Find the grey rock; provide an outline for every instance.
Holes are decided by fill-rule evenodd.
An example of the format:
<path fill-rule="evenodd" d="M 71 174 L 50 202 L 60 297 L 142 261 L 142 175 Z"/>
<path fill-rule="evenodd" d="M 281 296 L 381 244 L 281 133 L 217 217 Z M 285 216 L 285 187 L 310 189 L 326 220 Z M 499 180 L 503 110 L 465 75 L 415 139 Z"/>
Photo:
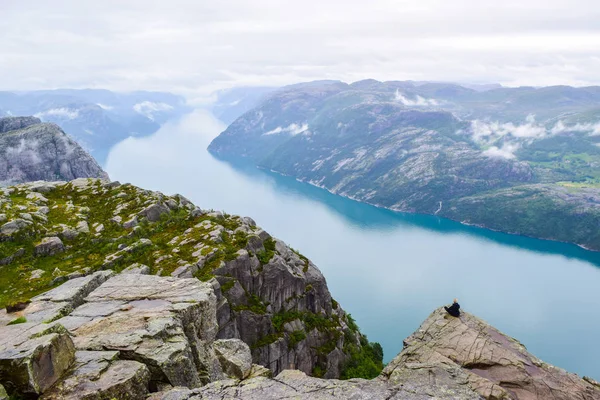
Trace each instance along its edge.
<path fill-rule="evenodd" d="M 86 399 L 93 400 L 116 399 L 143 399 L 147 396 L 150 377 L 150 372 L 144 364 L 134 361 L 118 359 L 118 351 L 76 351 L 75 356 L 75 362 L 69 374 L 49 391 L 42 396 L 40 400 L 67 400 Z"/>
<path fill-rule="evenodd" d="M 41 243 L 37 244 L 34 249 L 34 254 L 37 256 L 51 256 L 64 251 L 65 249 L 64 245 L 59 237 L 46 237 L 42 239 Z"/>
<path fill-rule="evenodd" d="M 7 265 L 11 263 L 16 259 L 23 256 L 25 254 L 25 250 L 24 248 L 20 248 L 13 254 L 7 257 L 0 259 L 0 266 Z"/>
<path fill-rule="evenodd" d="M 147 207 L 138 214 L 139 217 L 145 217 L 148 221 L 152 222 L 156 222 L 160 220 L 160 219 L 163 214 L 169 213 L 169 208 L 162 204 L 158 203 L 157 204 L 153 204 Z"/>
<path fill-rule="evenodd" d="M 148 275 L 150 272 L 150 268 L 147 266 L 142 264 L 136 263 L 135 263 L 124 269 L 121 273 L 124 274 L 135 274 Z"/>
<path fill-rule="evenodd" d="M 250 375 L 252 367 L 252 356 L 249 348 L 247 344 L 238 339 L 221 339 L 215 341 L 213 345 L 215 352 L 224 373 L 231 378 L 241 380 L 245 379 Z"/>
<path fill-rule="evenodd" d="M 0 331 L 0 378 L 9 393 L 17 393 L 25 395 L 34 396 L 42 394 L 63 376 L 74 361 L 75 349 L 72 341 L 67 331 L 60 325 L 49 326 L 29 323 L 25 323 L 3 327 Z"/>
<path fill-rule="evenodd" d="M 30 280 L 38 279 L 41 278 L 44 273 L 44 271 L 40 269 L 37 269 L 31 272 Z"/>
<path fill-rule="evenodd" d="M 0 223 L 3 223 L 7 221 L 7 217 L 6 214 L 0 214 Z"/>
<path fill-rule="evenodd" d="M 129 229 L 134 227 L 138 225 L 138 220 L 137 216 L 135 216 L 133 217 L 124 223 L 123 222 L 123 226 L 125 229 Z"/>
<path fill-rule="evenodd" d="M 26 220 L 20 219 L 15 219 L 4 224 L 0 229 L 0 235 L 10 236 L 26 228 L 32 224 L 32 223 Z"/>

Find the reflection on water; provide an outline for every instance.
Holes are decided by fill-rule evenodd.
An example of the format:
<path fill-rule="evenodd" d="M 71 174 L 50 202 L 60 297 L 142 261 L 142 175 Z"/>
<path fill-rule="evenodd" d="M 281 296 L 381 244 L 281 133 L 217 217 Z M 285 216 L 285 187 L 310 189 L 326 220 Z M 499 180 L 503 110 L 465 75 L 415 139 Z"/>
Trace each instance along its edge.
<path fill-rule="evenodd" d="M 574 372 L 600 378 L 600 348 L 596 342 L 600 329 L 600 297 L 595 294 L 600 286 L 600 253 L 590 252 L 573 245 L 504 234 L 468 226 L 433 216 L 396 213 L 332 195 L 326 191 L 243 163 L 217 160 L 206 151 L 207 144 L 225 127 L 206 113 L 196 112 L 177 124 L 167 125 L 151 138 L 127 139 L 112 150 L 107 163 L 107 170 L 113 179 L 168 193 L 181 193 L 203 208 L 223 209 L 230 213 L 252 216 L 264 228 L 301 251 L 318 265 L 326 277 L 332 294 L 356 319 L 369 338 L 382 344 L 388 361 L 402 349 L 402 340 L 416 329 L 432 310 L 457 297 L 465 310 L 472 312 L 524 343 L 532 352 L 544 360 Z"/>

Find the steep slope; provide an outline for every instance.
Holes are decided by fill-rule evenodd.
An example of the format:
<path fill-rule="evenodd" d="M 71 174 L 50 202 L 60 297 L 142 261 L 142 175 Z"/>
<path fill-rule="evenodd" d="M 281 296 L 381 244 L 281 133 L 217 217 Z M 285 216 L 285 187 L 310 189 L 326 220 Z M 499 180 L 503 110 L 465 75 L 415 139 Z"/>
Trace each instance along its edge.
<path fill-rule="evenodd" d="M 513 233 L 576 243 L 594 249 L 600 249 L 600 237 L 592 227 L 600 224 L 600 205 L 597 194 L 600 183 L 600 151 L 597 145 L 600 120 L 593 122 L 600 100 L 600 95 L 595 88 L 500 88 L 481 92 L 455 85 L 427 83 L 419 85 L 409 82 L 382 82 L 367 80 L 348 85 L 340 82 L 284 88 L 274 93 L 261 104 L 235 121 L 210 144 L 209 151 L 225 159 L 241 157 L 251 159 L 257 166 L 284 174 L 354 199 L 395 210 L 440 215 L 464 222 Z"/>
<path fill-rule="evenodd" d="M 94 177 L 108 179 L 107 175 L 93 158 L 55 124 L 43 123 L 37 118 L 31 117 L 6 117 L 0 119 L 0 185 L 39 180 L 68 180 L 85 177 Z"/>
<path fill-rule="evenodd" d="M 119 272 L 128 268 L 155 275 L 188 279 L 196 277 L 211 284 L 216 300 L 216 317 L 220 328 L 214 332 L 219 339 L 239 338 L 251 347 L 253 361 L 277 373 L 287 368 L 296 368 L 313 375 L 330 377 L 351 376 L 360 368 L 360 375 L 375 377 L 382 368 L 382 353 L 380 345 L 368 343 L 351 319 L 331 297 L 324 277 L 314 264 L 257 226 L 252 220 L 199 209 L 182 196 L 167 196 L 132 186 L 92 179 L 80 179 L 69 182 L 38 182 L 0 189 L 0 269 L 0 307 L 23 302 L 69 279 L 108 269 Z"/>

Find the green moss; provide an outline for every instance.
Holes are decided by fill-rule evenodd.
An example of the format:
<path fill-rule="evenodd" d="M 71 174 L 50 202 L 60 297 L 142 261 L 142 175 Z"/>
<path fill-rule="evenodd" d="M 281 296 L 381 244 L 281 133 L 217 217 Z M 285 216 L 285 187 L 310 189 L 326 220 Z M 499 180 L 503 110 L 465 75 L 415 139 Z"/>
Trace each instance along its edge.
<path fill-rule="evenodd" d="M 248 293 L 246 293 L 248 299 L 248 303 L 232 307 L 233 310 L 238 312 L 244 310 L 250 311 L 256 314 L 262 314 L 260 315 L 266 314 L 267 310 L 266 311 L 266 306 L 257 295 Z"/>
<path fill-rule="evenodd" d="M 291 349 L 291 348 L 295 348 L 297 344 L 305 339 L 306 339 L 306 335 L 305 331 L 297 330 L 292 332 L 289 335 L 288 347 Z"/>
<path fill-rule="evenodd" d="M 13 320 L 6 325 L 14 325 L 24 323 L 28 322 L 27 321 L 27 319 L 25 317 L 21 316 Z"/>
<path fill-rule="evenodd" d="M 230 279 L 225 282 L 225 283 L 221 285 L 221 290 L 223 293 L 227 293 L 235 284 L 236 280 L 234 279 Z"/>
<path fill-rule="evenodd" d="M 269 334 L 264 336 L 259 339 L 253 344 L 249 348 L 254 349 L 262 347 L 270 344 L 275 342 L 284 336 L 283 335 L 282 333 L 275 333 L 273 334 Z"/>
<path fill-rule="evenodd" d="M 271 238 L 269 238 L 265 240 L 263 244 L 264 250 L 259 251 L 256 255 L 262 265 L 268 264 L 275 254 L 276 250 L 275 249 L 276 245 L 275 241 Z"/>

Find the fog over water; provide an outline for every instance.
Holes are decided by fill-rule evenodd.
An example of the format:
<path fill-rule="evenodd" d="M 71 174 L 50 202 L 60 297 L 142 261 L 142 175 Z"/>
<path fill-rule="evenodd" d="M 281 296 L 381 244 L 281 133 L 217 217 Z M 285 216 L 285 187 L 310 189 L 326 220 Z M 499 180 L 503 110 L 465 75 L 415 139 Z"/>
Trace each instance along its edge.
<path fill-rule="evenodd" d="M 574 372 L 600 379 L 600 347 L 597 342 L 600 329 L 600 267 L 600 253 L 590 252 L 571 245 L 504 234 L 467 226 L 437 217 L 396 213 L 348 200 L 290 178 L 259 170 L 250 165 L 217 160 L 206 151 L 207 144 L 226 127 L 205 111 L 197 111 L 178 122 L 168 124 L 150 138 L 128 138 L 113 148 L 108 158 L 106 169 L 112 179 L 171 194 L 181 193 L 202 208 L 211 208 L 251 217 L 262 227 L 312 259 L 327 278 L 329 289 L 345 310 L 351 313 L 369 339 L 382 343 L 387 362 L 401 350 L 403 339 L 415 330 L 431 311 L 457 297 L 464 309 L 477 315 L 523 343 L 533 353 L 545 361 Z"/>

